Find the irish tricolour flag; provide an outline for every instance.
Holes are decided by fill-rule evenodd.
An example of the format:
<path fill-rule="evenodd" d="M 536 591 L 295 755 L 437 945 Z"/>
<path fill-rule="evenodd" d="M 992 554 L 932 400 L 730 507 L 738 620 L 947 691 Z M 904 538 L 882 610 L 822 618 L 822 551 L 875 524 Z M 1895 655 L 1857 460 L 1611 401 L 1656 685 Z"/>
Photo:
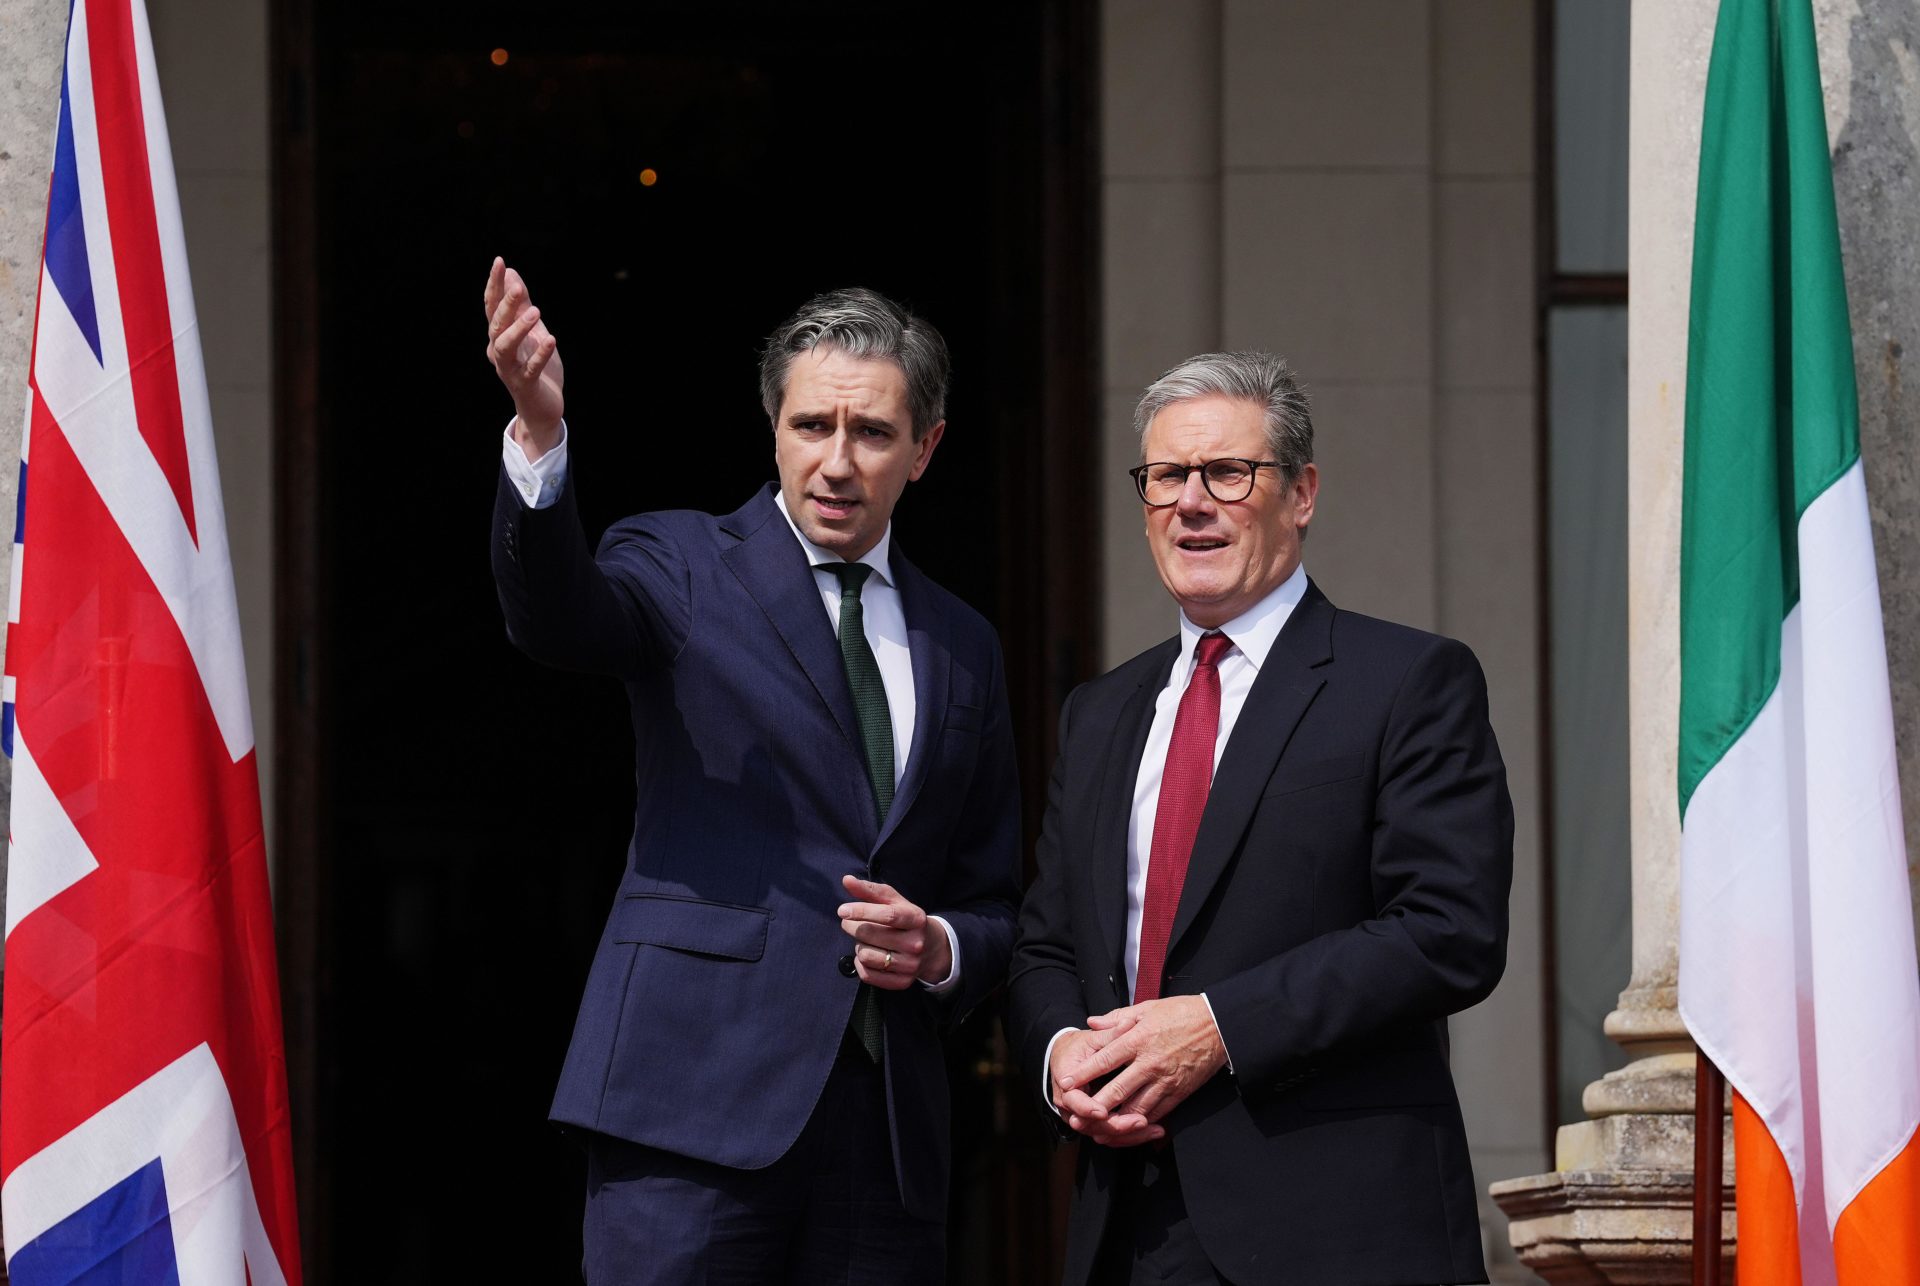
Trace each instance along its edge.
<path fill-rule="evenodd" d="M 1858 433 L 1851 343 L 1810 0 L 1722 0 L 1707 90 L 1694 253 L 1686 416 L 1679 795 L 1683 826 L 1680 1008 L 1688 1027 L 1734 1088 L 1739 1282 L 1859 1285 L 1920 1282 L 1920 992 L 1878 586 Z"/>

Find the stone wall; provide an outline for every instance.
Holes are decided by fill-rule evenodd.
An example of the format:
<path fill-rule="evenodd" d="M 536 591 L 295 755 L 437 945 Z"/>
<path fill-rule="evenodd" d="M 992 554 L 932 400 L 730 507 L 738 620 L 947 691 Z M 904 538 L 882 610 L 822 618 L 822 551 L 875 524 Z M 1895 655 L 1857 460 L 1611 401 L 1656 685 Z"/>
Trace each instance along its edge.
<path fill-rule="evenodd" d="M 1633 978 L 1606 1030 L 1638 1057 L 1624 1070 L 1587 1089 L 1586 1108 L 1596 1119 L 1562 1131 L 1556 1174 L 1508 1182 L 1504 1195 L 1529 1260 L 1556 1281 L 1689 1281 L 1692 1057 L 1676 1011 L 1679 823 L 1676 784 L 1679 683 L 1679 556 L 1689 296 L 1701 118 L 1718 0 L 1662 0 L 1634 6 L 1632 70 L 1629 393 L 1629 633 L 1632 739 Z M 1910 858 L 1920 807 L 1920 480 L 1916 480 L 1916 413 L 1903 394 L 1909 354 L 1920 330 L 1920 13 L 1910 0 L 1813 0 L 1854 340 L 1861 429 L 1886 625 Z"/>
<path fill-rule="evenodd" d="M 1546 1161 L 1542 1011 L 1538 568 L 1534 276 L 1533 6 L 1530 0 L 1107 0 L 1102 9 L 1105 435 L 1100 473 L 1104 509 L 1103 618 L 1106 663 L 1115 664 L 1172 633 L 1177 615 L 1153 570 L 1125 470 L 1138 461 L 1130 411 L 1142 387 L 1181 357 L 1216 348 L 1270 348 L 1293 361 L 1313 395 L 1322 489 L 1305 565 L 1337 605 L 1462 637 L 1483 661 L 1518 814 L 1512 938 L 1506 979 L 1491 1000 L 1454 1020 L 1453 1056 L 1478 1174 L 1487 1179 L 1536 1169 Z M 1503 1216 L 1488 1202 L 1484 1209 L 1494 1252 L 1506 1254 Z"/>

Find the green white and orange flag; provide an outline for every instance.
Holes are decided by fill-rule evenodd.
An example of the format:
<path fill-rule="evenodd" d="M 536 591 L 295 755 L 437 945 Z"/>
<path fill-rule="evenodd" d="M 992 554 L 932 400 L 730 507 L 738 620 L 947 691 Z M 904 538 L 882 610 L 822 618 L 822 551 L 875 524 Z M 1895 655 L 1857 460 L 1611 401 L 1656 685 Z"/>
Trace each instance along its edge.
<path fill-rule="evenodd" d="M 1740 1286 L 1889 1286 L 1920 1281 L 1920 995 L 1880 601 L 1860 451 L 1850 329 L 1810 0 L 1722 0 L 1707 87 L 1696 220 L 1688 363 L 1682 559 L 1682 681 L 1678 787 L 1683 824 L 1679 1008 L 1699 1047 L 1723 1069 L 1734 1092 Z"/>

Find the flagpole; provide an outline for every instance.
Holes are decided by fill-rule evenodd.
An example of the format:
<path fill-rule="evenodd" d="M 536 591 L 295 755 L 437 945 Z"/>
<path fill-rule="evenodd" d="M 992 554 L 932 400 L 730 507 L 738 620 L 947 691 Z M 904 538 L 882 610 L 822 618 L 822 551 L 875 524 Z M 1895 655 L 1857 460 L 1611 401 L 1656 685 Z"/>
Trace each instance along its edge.
<path fill-rule="evenodd" d="M 1722 1279 L 1721 1229 L 1723 1221 L 1723 1145 L 1725 1080 L 1723 1074 L 1705 1054 L 1696 1050 L 1696 1062 L 1692 1269 L 1692 1286 L 1720 1286 Z"/>

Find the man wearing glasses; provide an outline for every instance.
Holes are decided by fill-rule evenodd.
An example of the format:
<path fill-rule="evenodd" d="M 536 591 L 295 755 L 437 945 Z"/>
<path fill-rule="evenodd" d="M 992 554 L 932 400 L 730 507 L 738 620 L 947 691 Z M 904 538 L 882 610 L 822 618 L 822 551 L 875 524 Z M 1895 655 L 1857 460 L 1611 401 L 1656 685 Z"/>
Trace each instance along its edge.
<path fill-rule="evenodd" d="M 1012 963 L 1010 1029 L 1051 1111 L 1081 1146 L 1065 1276 L 1069 1283 L 1388 1283 L 1484 1281 L 1473 1179 L 1448 1061 L 1446 1017 L 1488 996 L 1504 969 L 1513 821 L 1480 666 L 1461 643 L 1337 609 L 1306 575 L 1300 557 L 1319 491 L 1307 397 L 1284 362 L 1266 353 L 1202 354 L 1176 366 L 1148 389 L 1135 410 L 1144 463 L 1132 471 L 1157 572 L 1179 608 L 1179 634 L 1074 692 L 1064 706 L 1045 822 Z"/>

